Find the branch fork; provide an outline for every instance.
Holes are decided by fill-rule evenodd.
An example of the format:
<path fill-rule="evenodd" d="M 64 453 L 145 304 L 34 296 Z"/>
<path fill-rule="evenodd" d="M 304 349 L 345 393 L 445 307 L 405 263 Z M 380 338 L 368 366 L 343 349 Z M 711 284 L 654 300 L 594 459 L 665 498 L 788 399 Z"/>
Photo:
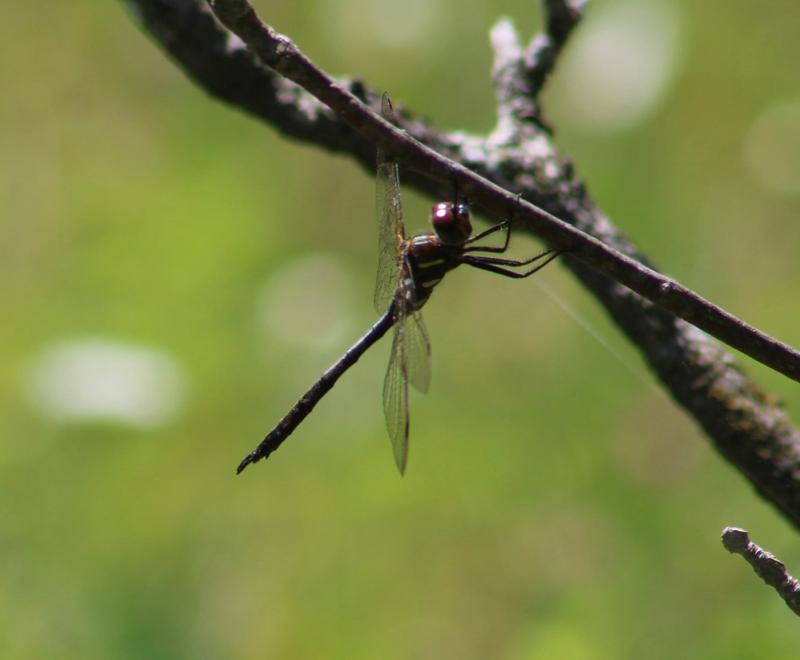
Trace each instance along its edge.
<path fill-rule="evenodd" d="M 262 23 L 246 0 L 214 0 L 211 5 L 216 21 L 204 0 L 126 0 L 141 24 L 197 83 L 219 98 L 278 128 L 285 135 L 354 157 L 368 172 L 374 172 L 376 145 L 388 149 L 406 169 L 405 183 L 437 198 L 449 196 L 454 182 L 473 202 L 495 217 L 503 217 L 521 193 L 516 215 L 520 228 L 534 233 L 555 248 L 570 250 L 564 265 L 595 295 L 673 396 L 702 426 L 719 452 L 749 479 L 758 491 L 800 529 L 800 434 L 774 400 L 748 378 L 710 334 L 796 380 L 800 380 L 800 353 L 744 323 L 654 269 L 648 259 L 627 240 L 593 202 L 571 162 L 556 150 L 539 107 L 538 94 L 554 67 L 557 57 L 587 6 L 582 0 L 543 0 L 545 31 L 523 48 L 509 21 L 499 23 L 491 35 L 496 54 L 494 82 L 498 101 L 498 126 L 492 134 L 484 137 L 439 131 L 407 108 L 400 111 L 403 131 L 383 121 L 377 113 L 380 94 L 363 83 L 335 80 L 320 70 L 288 39 Z M 309 94 L 289 94 L 283 76 L 304 88 Z M 229 37 L 233 31 L 250 50 L 237 49 Z M 325 104 L 334 112 L 310 111 Z"/>

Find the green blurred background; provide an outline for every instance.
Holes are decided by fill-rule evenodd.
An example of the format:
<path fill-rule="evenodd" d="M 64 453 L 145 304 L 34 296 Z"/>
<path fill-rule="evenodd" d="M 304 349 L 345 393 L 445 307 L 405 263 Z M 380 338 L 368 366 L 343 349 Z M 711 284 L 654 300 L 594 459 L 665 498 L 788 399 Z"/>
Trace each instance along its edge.
<path fill-rule="evenodd" d="M 593 326 L 612 352 L 591 337 L 538 286 L 460 270 L 447 279 L 425 310 L 434 349 L 434 381 L 429 395 L 413 399 L 411 462 L 405 479 L 395 473 L 379 401 L 389 342 L 369 352 L 277 454 L 235 479 L 234 467 L 303 391 L 374 319 L 371 303 L 376 255 L 372 177 L 349 161 L 294 142 L 205 96 L 136 27 L 120 2 L 68 3 L 6 3 L 0 28 L 0 214 L 0 658 L 725 658 L 795 658 L 800 635 L 795 616 L 718 542 L 723 525 L 741 525 L 800 573 L 800 545 L 795 531 L 714 453 L 696 427 L 665 397 L 598 307 L 557 265 L 542 273 L 541 284 Z M 800 5 L 795 0 L 595 1 L 547 93 L 547 114 L 596 199 L 619 226 L 668 273 L 767 332 L 799 345 L 800 218 Z M 494 124 L 487 31 L 500 15 L 510 15 L 527 37 L 538 23 L 537 2 L 334 0 L 273 3 L 261 1 L 263 15 L 331 73 L 357 75 L 445 127 L 485 132 Z M 800 420 L 798 386 L 745 360 L 748 370 Z M 405 192 L 408 224 L 422 230 L 430 200 Z M 537 247 L 524 238 L 513 247 L 522 256 Z"/>

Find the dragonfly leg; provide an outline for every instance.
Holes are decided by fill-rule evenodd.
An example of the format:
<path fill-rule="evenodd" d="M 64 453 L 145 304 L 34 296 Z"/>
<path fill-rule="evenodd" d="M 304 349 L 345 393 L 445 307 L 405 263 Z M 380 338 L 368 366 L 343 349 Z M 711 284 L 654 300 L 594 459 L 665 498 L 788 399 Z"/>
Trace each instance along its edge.
<path fill-rule="evenodd" d="M 467 203 L 467 199 L 461 200 L 459 198 L 459 186 L 457 177 L 454 176 L 452 180 L 453 192 L 453 206 L 458 205 L 459 201 L 464 201 L 462 202 Z"/>
<path fill-rule="evenodd" d="M 465 246 L 480 240 L 500 230 L 506 230 L 505 240 L 503 246 L 474 246 L 466 248 L 463 252 L 469 252 L 482 251 L 492 253 L 503 253 L 508 249 L 511 233 L 511 220 L 505 220 L 469 238 L 465 243 Z"/>
<path fill-rule="evenodd" d="M 546 256 L 546 258 L 543 262 L 528 270 L 523 272 L 514 271 L 495 263 L 495 261 L 488 257 L 478 257 L 466 255 L 461 258 L 461 262 L 470 266 L 508 277 L 518 279 L 529 277 L 543 268 L 563 253 L 563 251 L 553 251 L 551 250 L 536 256 L 533 261 Z M 521 262 L 515 265 L 524 265 L 526 262 Z M 505 261 L 513 261 L 511 260 L 502 260 Z"/>
<path fill-rule="evenodd" d="M 469 238 L 465 243 L 465 246 L 475 242 L 493 233 L 502 229 L 506 229 L 505 241 L 503 246 L 489 246 L 485 247 L 475 246 L 465 249 L 464 252 L 473 252 L 480 251 L 488 253 L 504 253 L 508 248 L 510 241 L 513 223 L 514 213 L 522 197 L 520 192 L 515 197 L 515 205 L 510 214 L 509 218 Z"/>
<path fill-rule="evenodd" d="M 545 251 L 525 260 L 510 259 L 477 255 L 470 258 L 486 264 L 514 267 L 519 267 L 529 265 L 549 256 L 555 252 L 552 248 Z"/>

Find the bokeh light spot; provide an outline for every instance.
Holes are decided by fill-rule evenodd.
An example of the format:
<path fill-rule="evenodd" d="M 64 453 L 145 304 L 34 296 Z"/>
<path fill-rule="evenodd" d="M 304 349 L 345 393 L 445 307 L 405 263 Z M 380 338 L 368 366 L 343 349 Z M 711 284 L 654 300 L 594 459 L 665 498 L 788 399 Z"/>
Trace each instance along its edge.
<path fill-rule="evenodd" d="M 628 2 L 598 10 L 580 31 L 567 51 L 554 80 L 558 116 L 582 129 L 597 132 L 612 132 L 625 130 L 644 120 L 662 99 L 678 67 L 681 53 L 681 35 L 679 15 L 673 6 L 660 1 L 649 0 L 645 2 Z"/>
<path fill-rule="evenodd" d="M 749 130 L 745 140 L 743 157 L 753 175 L 765 189 L 775 193 L 786 195 L 800 195 L 800 99 L 791 99 L 770 106 L 758 117 Z"/>
<path fill-rule="evenodd" d="M 97 420 L 112 421 L 137 427 L 150 428 L 163 425 L 175 416 L 185 397 L 185 379 L 183 371 L 173 357 L 161 350 L 101 339 L 86 339 L 58 343 L 45 349 L 34 361 L 26 375 L 26 389 L 35 408 L 46 417 L 64 422 Z"/>
<path fill-rule="evenodd" d="M 353 280 L 339 260 L 332 255 L 316 254 L 294 260 L 273 274 L 264 287 L 258 306 L 259 321 L 265 332 L 289 345 L 320 350 L 326 350 L 339 345 L 345 340 L 350 326 L 353 294 Z"/>
<path fill-rule="evenodd" d="M 346 48 L 352 52 L 375 48 L 400 50 L 412 48 L 424 48 L 432 43 L 432 38 L 443 25 L 441 6 L 426 0 L 410 0 L 400 3 L 390 0 L 346 0 L 325 5 L 327 32 L 335 40 L 339 48 Z M 352 39 L 353 16 L 358 16 L 360 26 L 359 39 Z"/>

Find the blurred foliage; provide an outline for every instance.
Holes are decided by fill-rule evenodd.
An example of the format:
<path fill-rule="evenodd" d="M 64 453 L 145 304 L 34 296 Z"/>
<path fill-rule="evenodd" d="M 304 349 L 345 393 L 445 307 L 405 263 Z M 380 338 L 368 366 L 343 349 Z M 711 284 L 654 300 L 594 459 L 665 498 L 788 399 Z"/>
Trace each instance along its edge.
<path fill-rule="evenodd" d="M 357 365 L 279 453 L 234 479 L 233 468 L 306 387 L 373 319 L 370 305 L 375 260 L 372 179 L 351 162 L 290 141 L 210 99 L 190 83 L 134 25 L 121 3 L 9 4 L 2 14 L 0 127 L 0 300 L 5 313 L 0 332 L 0 655 L 4 658 L 725 658 L 793 657 L 799 643 L 794 615 L 718 542 L 724 524 L 741 525 L 800 573 L 800 548 L 795 531 L 711 450 L 705 438 L 661 392 L 591 299 L 555 266 L 540 279 L 635 367 L 629 371 L 530 281 L 514 283 L 474 272 L 450 275 L 425 310 L 435 349 L 432 392 L 414 400 L 410 464 L 404 480 L 395 473 L 381 415 L 380 392 L 388 346 L 383 342 Z M 800 5 L 794 0 L 760 4 L 749 0 L 663 1 L 678 19 L 680 62 L 654 109 L 623 130 L 594 132 L 571 120 L 564 84 L 557 74 L 547 97 L 557 137 L 610 217 L 669 273 L 764 330 L 798 346 L 799 196 L 765 189 L 742 157 L 749 129 L 768 107 L 798 97 Z M 330 72 L 356 74 L 444 126 L 489 131 L 493 120 L 487 30 L 500 14 L 510 15 L 527 35 L 540 19 L 531 1 L 259 2 L 267 18 Z M 186 374 L 185 404 L 167 424 L 146 428 L 109 419 L 53 419 L 29 396 L 31 364 L 51 345 L 90 337 L 167 351 Z M 800 419 L 797 385 L 749 362 L 749 370 Z M 289 276 L 305 258 L 333 275 L 315 284 Z M 411 229 L 422 229 L 428 200 L 405 193 Z M 570 49 L 616 1 L 595 0 Z M 514 251 L 523 255 L 534 244 L 520 240 Z"/>

